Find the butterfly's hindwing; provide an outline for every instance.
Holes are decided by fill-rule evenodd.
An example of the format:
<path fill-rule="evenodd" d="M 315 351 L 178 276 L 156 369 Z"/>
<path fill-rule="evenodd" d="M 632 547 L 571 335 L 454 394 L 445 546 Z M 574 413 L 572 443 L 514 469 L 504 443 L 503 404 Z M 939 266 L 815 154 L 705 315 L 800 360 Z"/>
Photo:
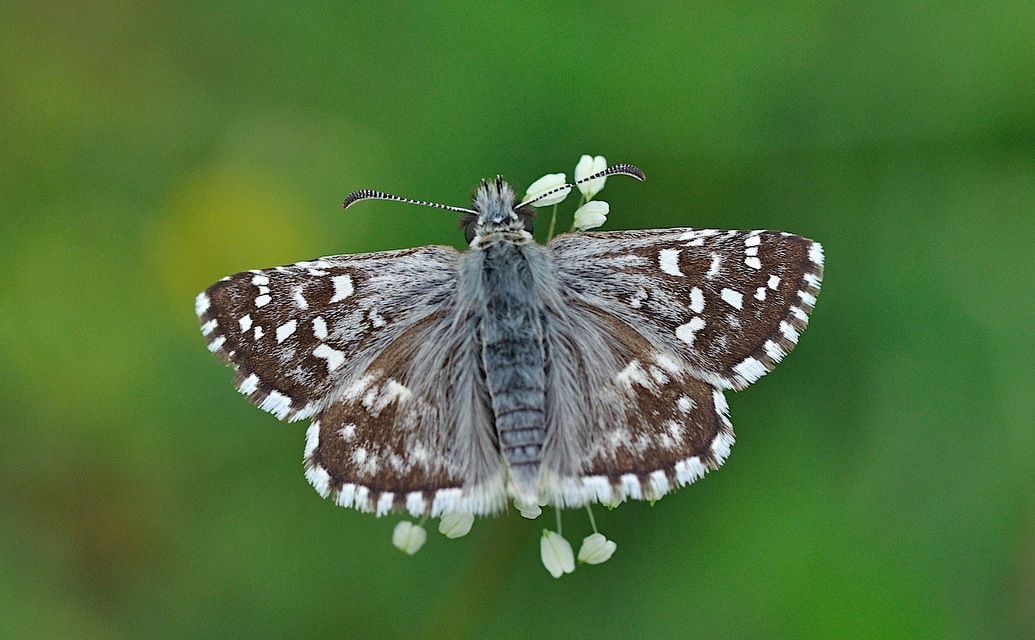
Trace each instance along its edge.
<path fill-rule="evenodd" d="M 693 482 L 707 471 L 718 467 L 728 454 L 734 437 L 722 391 L 696 378 L 680 354 L 657 349 L 639 331 L 610 314 L 570 297 L 550 318 L 547 340 L 554 364 L 549 371 L 548 404 L 548 437 L 543 456 L 543 489 L 550 504 L 573 507 L 592 502 L 616 504 L 626 499 L 657 499 L 674 488 Z"/>
<path fill-rule="evenodd" d="M 333 498 L 337 504 L 383 515 L 390 511 L 407 511 L 416 516 L 458 512 L 485 514 L 500 511 L 506 503 L 505 475 L 479 364 L 474 318 L 449 304 L 404 332 L 346 385 L 327 408 L 317 415 L 308 431 L 305 458 L 306 475 L 319 493 Z"/>
<path fill-rule="evenodd" d="M 330 257 L 267 270 L 242 272 L 223 279 L 197 296 L 196 309 L 209 349 L 236 368 L 235 386 L 255 404 L 284 420 L 309 418 L 327 404 L 330 395 L 362 369 L 404 331 L 443 305 L 455 293 L 458 252 L 448 247 L 425 247 L 408 250 Z"/>
<path fill-rule="evenodd" d="M 723 388 L 742 389 L 769 371 L 794 347 L 814 305 L 822 277 L 823 257 L 819 243 L 783 232 L 697 230 L 688 228 L 561 235 L 549 245 L 556 265 L 558 278 L 569 294 L 603 310 L 637 328 L 654 346 L 682 354 L 701 380 Z"/>

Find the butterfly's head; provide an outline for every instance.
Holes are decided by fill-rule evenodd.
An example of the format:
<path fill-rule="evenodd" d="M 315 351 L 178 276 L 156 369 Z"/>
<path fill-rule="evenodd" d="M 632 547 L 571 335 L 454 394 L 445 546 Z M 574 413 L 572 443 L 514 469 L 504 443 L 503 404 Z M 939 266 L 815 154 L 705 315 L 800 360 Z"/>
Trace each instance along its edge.
<path fill-rule="evenodd" d="M 474 211 L 461 217 L 461 225 L 464 229 L 467 242 L 471 243 L 480 235 L 496 231 L 524 232 L 531 234 L 536 210 L 531 205 L 517 205 L 514 190 L 499 175 L 493 180 L 483 180 L 476 189 L 472 198 Z"/>

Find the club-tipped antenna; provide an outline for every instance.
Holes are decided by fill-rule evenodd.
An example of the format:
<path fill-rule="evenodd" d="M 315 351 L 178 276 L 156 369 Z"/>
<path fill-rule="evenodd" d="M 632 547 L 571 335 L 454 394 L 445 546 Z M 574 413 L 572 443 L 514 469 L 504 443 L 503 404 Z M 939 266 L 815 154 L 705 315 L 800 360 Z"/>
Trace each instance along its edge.
<path fill-rule="evenodd" d="M 343 208 L 346 209 L 357 202 L 363 200 L 374 199 L 387 200 L 442 209 L 458 213 L 477 215 L 477 212 L 469 209 L 457 207 L 431 202 L 400 197 L 377 190 L 364 189 L 351 192 L 343 202 Z"/>
<path fill-rule="evenodd" d="M 645 174 L 637 167 L 631 164 L 624 163 L 610 166 L 601 171 L 573 182 L 559 186 L 541 194 L 532 199 L 522 202 L 521 205 L 531 205 L 540 200 L 565 190 L 573 188 L 579 185 L 596 179 L 613 175 L 626 175 L 635 178 L 641 182 L 645 180 Z"/>

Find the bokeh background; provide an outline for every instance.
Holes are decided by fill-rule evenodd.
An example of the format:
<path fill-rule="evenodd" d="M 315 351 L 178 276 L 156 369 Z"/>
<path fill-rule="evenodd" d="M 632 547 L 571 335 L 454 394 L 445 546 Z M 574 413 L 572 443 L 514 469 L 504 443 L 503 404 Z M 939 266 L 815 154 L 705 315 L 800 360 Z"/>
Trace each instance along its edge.
<path fill-rule="evenodd" d="M 14 638 L 260 637 L 1019 638 L 1035 636 L 1035 243 L 1035 11 L 1031 2 L 523 3 L 192 3 L 119 0 L 112 2 L 5 2 L 0 18 L 0 636 Z M 452 214 L 375 201 L 342 213 L 339 202 L 353 189 L 370 188 L 462 206 L 477 180 L 500 173 L 522 188 L 546 172 L 568 172 L 583 152 L 641 166 L 648 182 L 614 178 L 600 196 L 613 206 L 607 229 L 677 226 L 785 229 L 823 241 L 828 259 L 824 289 L 800 347 L 771 375 L 729 400 L 739 440 L 725 468 L 659 502 L 596 511 L 598 525 L 619 547 L 612 560 L 554 581 L 539 562 L 539 534 L 553 514 L 531 523 L 514 513 L 477 522 L 469 537 L 450 541 L 435 533 L 412 559 L 389 544 L 396 517 L 378 519 L 321 501 L 301 474 L 305 424 L 280 424 L 231 389 L 231 372 L 207 353 L 192 310 L 194 294 L 225 274 L 330 254 L 463 242 Z M 583 512 L 568 512 L 564 533 L 576 544 L 590 529 Z"/>

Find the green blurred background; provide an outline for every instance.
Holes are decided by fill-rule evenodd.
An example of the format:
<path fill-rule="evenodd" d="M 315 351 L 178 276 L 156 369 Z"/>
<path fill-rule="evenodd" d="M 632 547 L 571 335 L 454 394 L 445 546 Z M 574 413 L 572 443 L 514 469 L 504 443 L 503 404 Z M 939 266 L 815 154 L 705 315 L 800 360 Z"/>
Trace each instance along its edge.
<path fill-rule="evenodd" d="M 454 3 L 421 4 L 126 2 L 7 3 L 0 10 L 0 549 L 0 636 L 15 638 L 255 637 L 1018 638 L 1035 636 L 1035 341 L 1035 6 L 1029 1 L 974 3 Z M 301 474 L 304 424 L 280 424 L 231 389 L 231 372 L 207 353 L 193 313 L 193 295 L 225 274 L 330 254 L 463 242 L 453 215 L 381 202 L 340 211 L 346 193 L 365 187 L 462 206 L 477 180 L 500 173 L 521 188 L 546 172 L 568 172 L 583 152 L 641 166 L 648 182 L 614 178 L 602 195 L 613 207 L 607 229 L 677 226 L 786 229 L 822 241 L 828 258 L 824 290 L 801 345 L 773 374 L 729 400 L 739 440 L 725 468 L 659 502 L 597 511 L 598 526 L 619 545 L 613 560 L 554 581 L 540 564 L 538 534 L 553 516 L 530 523 L 514 513 L 477 522 L 470 536 L 453 542 L 433 532 L 423 551 L 408 558 L 389 544 L 396 517 L 377 519 L 321 501 Z M 584 515 L 570 511 L 564 532 L 575 543 L 590 531 Z"/>

